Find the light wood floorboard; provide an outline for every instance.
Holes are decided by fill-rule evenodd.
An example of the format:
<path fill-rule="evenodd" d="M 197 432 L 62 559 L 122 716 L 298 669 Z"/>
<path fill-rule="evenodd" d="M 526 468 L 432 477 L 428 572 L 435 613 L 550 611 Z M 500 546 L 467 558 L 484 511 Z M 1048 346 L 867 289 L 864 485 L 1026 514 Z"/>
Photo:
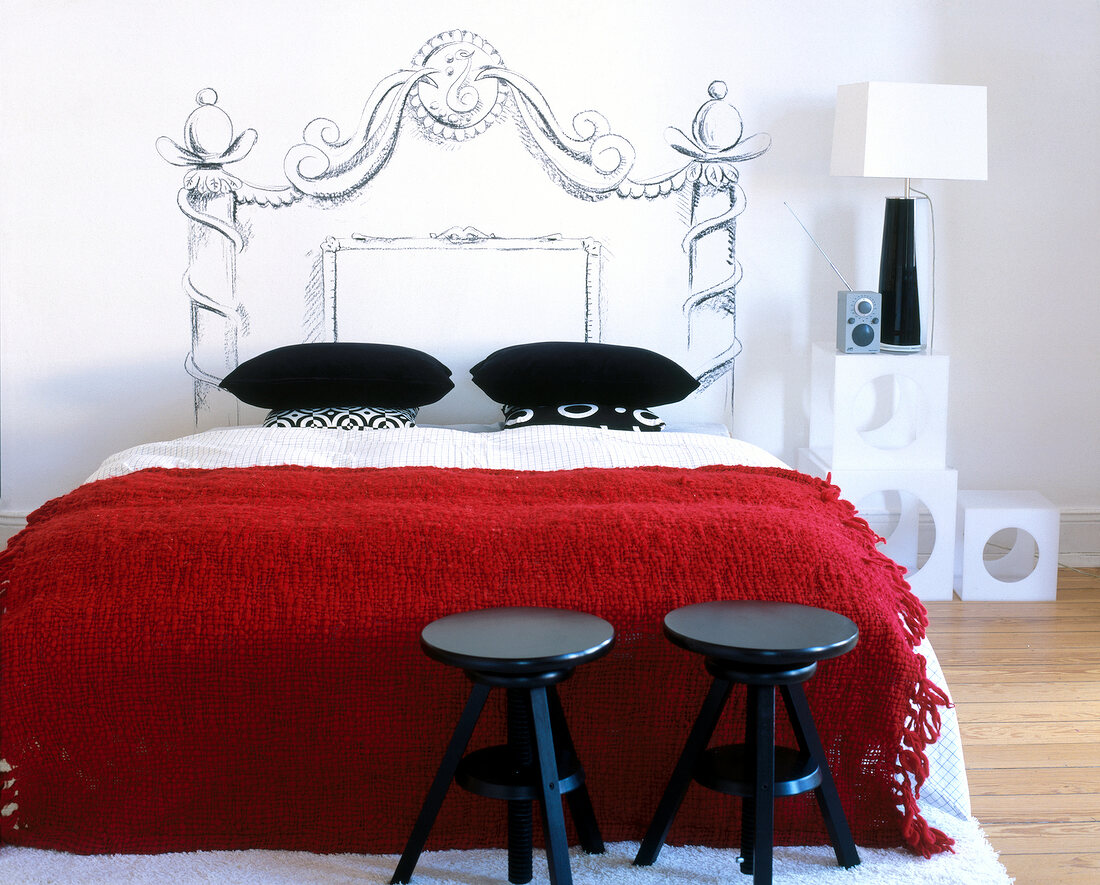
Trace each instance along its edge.
<path fill-rule="evenodd" d="M 1056 602 L 928 602 L 929 632 L 957 707 L 974 813 L 1017 885 L 1071 885 L 1100 883 L 1100 570 L 1060 570 Z"/>

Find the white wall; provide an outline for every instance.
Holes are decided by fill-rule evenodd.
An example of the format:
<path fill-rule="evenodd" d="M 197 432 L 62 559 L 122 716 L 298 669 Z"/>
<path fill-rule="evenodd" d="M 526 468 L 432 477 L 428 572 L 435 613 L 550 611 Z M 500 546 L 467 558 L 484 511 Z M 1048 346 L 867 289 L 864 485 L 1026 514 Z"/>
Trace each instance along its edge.
<path fill-rule="evenodd" d="M 1098 293 L 1094 269 L 1100 224 L 1097 166 L 1100 8 L 1095 1 L 913 0 L 598 2 L 423 1 L 413 5 L 343 0 L 226 3 L 213 0 L 0 0 L 0 323 L 0 514 L 10 521 L 84 479 L 108 453 L 138 442 L 191 432 L 191 384 L 183 369 L 190 326 L 179 278 L 186 263 L 186 225 L 174 202 L 182 171 L 163 162 L 152 146 L 160 134 L 177 138 L 199 88 L 213 85 L 238 125 L 258 128 L 261 140 L 239 172 L 257 181 L 279 181 L 282 156 L 311 118 L 322 115 L 354 124 L 369 90 L 437 32 L 463 27 L 490 39 L 510 66 L 537 82 L 562 115 L 595 107 L 638 147 L 638 169 L 659 172 L 675 163 L 662 135 L 668 125 L 687 127 L 711 80 L 724 79 L 749 131 L 771 133 L 773 148 L 741 169 L 749 207 L 738 223 L 738 255 L 746 272 L 738 293 L 738 333 L 746 346 L 738 367 L 734 432 L 790 460 L 807 439 L 810 344 L 831 337 L 837 281 L 782 204 L 790 202 L 857 288 L 875 286 L 883 197 L 895 191 L 892 182 L 829 177 L 828 167 L 835 86 L 870 79 L 988 85 L 989 91 L 989 182 L 918 182 L 935 200 L 937 231 L 937 351 L 952 355 L 948 456 L 963 488 L 1037 489 L 1083 523 L 1094 552 L 1100 527 Z"/>

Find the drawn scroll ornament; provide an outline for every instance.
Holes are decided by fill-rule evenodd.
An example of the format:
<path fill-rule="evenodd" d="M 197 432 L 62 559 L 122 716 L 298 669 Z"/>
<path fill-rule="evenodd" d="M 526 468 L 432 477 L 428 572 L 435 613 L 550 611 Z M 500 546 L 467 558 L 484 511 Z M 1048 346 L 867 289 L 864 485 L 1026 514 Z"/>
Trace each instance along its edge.
<path fill-rule="evenodd" d="M 486 40 L 468 31 L 452 31 L 438 35 L 424 45 L 413 58 L 413 68 L 395 72 L 377 85 L 363 109 L 355 133 L 344 139 L 336 122 L 323 118 L 312 121 L 303 132 L 303 143 L 291 148 L 284 160 L 284 171 L 292 187 L 314 198 L 344 201 L 382 170 L 394 150 L 406 108 L 431 137 L 463 141 L 484 132 L 508 107 L 514 110 L 522 138 L 557 183 L 576 197 L 595 200 L 614 193 L 626 179 L 635 161 L 635 148 L 623 137 L 612 133 L 606 118 L 592 110 L 574 116 L 572 132 L 559 123 L 543 95 L 529 80 L 504 66 L 499 54 Z"/>
<path fill-rule="evenodd" d="M 432 71 L 431 76 L 418 81 L 410 96 L 410 105 L 420 123 L 436 135 L 457 140 L 468 139 L 484 132 L 501 113 L 505 91 L 495 79 L 480 77 L 481 70 L 502 65 L 500 54 L 485 40 L 476 34 L 461 31 L 438 35 L 423 46 L 413 60 L 414 67 Z"/>
<path fill-rule="evenodd" d="M 238 252 L 243 248 L 243 240 L 233 223 L 233 217 L 223 218 L 205 211 L 211 198 L 235 194 L 244 182 L 224 171 L 222 165 L 246 158 L 259 137 L 254 129 L 247 129 L 235 137 L 232 120 L 217 104 L 217 92 L 207 87 L 196 95 L 197 108 L 190 113 L 185 123 L 183 145 L 164 135 L 156 140 L 157 150 L 166 161 L 174 165 L 191 167 L 176 198 L 182 212 L 194 222 L 212 229 L 233 242 Z"/>
<path fill-rule="evenodd" d="M 156 145 L 163 158 L 171 164 L 181 166 L 218 166 L 243 159 L 256 143 L 258 136 L 254 129 L 247 129 L 235 138 L 232 121 L 226 113 L 216 105 L 218 97 L 214 89 L 204 88 L 196 96 L 197 108 L 188 116 L 184 128 L 184 145 L 180 145 L 165 135 L 157 139 Z"/>

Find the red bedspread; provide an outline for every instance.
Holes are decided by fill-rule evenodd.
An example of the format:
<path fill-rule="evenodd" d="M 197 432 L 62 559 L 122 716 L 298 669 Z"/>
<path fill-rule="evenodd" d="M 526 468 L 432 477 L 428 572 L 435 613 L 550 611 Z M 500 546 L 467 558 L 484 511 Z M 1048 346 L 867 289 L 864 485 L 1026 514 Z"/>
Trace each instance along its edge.
<path fill-rule="evenodd" d="M 660 634 L 661 617 L 673 607 L 714 598 L 767 598 L 828 607 L 857 621 L 861 640 L 853 653 L 823 664 L 806 688 L 857 843 L 874 846 L 905 845 L 925 855 L 946 849 L 951 840 L 923 824 L 914 794 L 927 769 L 923 749 L 937 735 L 943 694 L 926 680 L 923 658 L 913 652 L 926 620 L 897 566 L 875 549 L 876 536 L 829 484 L 790 471 L 734 467 L 593 469 L 546 473 L 425 468 L 341 469 L 279 467 L 211 470 L 151 470 L 87 485 L 40 508 L 0 559 L 0 835 L 5 842 L 86 852 L 147 852 L 252 847 L 380 853 L 400 851 L 469 688 L 463 674 L 425 658 L 417 643 L 420 627 L 437 616 L 474 607 L 534 603 L 588 611 L 610 620 L 619 634 L 612 654 L 580 669 L 560 689 L 606 840 L 641 838 L 709 680 L 699 658 L 672 646 Z M 428 847 L 504 845 L 503 807 L 452 787 Z M 673 843 L 738 844 L 738 802 L 692 786 L 669 836 Z M 776 841 L 798 844 L 828 841 L 814 801 L 805 796 L 781 800 Z M 503 709 L 495 698 L 471 744 L 502 740 Z M 718 740 L 739 740 L 737 691 Z"/>

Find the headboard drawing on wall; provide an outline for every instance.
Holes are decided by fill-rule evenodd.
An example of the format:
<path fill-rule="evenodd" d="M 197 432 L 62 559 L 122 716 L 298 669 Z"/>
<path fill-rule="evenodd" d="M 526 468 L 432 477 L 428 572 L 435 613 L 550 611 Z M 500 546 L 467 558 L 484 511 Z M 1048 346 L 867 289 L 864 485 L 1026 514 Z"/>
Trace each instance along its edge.
<path fill-rule="evenodd" d="M 238 344 L 250 331 L 250 312 L 259 308 L 238 291 L 237 262 L 248 241 L 238 217 L 239 206 L 276 209 L 305 201 L 322 208 L 344 205 L 370 184 L 391 158 L 401 132 L 409 130 L 438 143 L 470 141 L 507 118 L 523 143 L 560 189 L 582 201 L 597 201 L 613 198 L 651 200 L 673 194 L 686 195 L 691 209 L 681 245 L 687 257 L 685 311 L 689 323 L 696 311 L 715 311 L 735 324 L 735 295 L 742 271 L 736 257 L 736 219 L 746 208 L 737 164 L 762 155 L 771 145 L 766 133 L 745 137 L 740 112 L 726 101 L 727 89 L 722 81 L 714 81 L 688 132 L 670 127 L 667 142 L 685 158 L 675 170 L 653 177 L 632 177 L 637 153 L 629 140 L 613 132 L 603 115 L 589 109 L 573 116 L 571 128 L 561 125 L 541 92 L 524 76 L 505 66 L 497 50 L 482 36 L 458 29 L 436 35 L 418 50 L 410 66 L 381 79 L 368 99 L 354 133 L 344 139 L 337 123 L 319 117 L 304 127 L 303 141 L 285 152 L 284 183 L 266 187 L 246 182 L 225 169 L 248 156 L 259 137 L 253 128 L 238 133 L 213 89 L 204 88 L 196 95 L 197 106 L 186 119 L 182 144 L 162 135 L 155 144 L 164 160 L 187 169 L 176 204 L 188 220 L 188 260 L 182 284 L 190 303 L 192 340 L 185 367 L 193 379 L 196 422 L 221 378 L 238 364 Z M 440 248 L 565 248 L 553 238 L 518 242 L 451 230 L 437 236 Z M 598 316 L 599 248 L 591 239 L 580 247 L 586 258 L 584 336 L 592 338 Z M 704 388 L 731 371 L 740 345 L 733 330 L 729 342 L 698 373 Z M 324 319 L 316 334 L 331 341 L 337 337 L 336 296 L 325 280 L 320 298 Z M 325 238 L 322 257 L 331 270 L 337 253 L 347 248 L 370 248 L 371 238 Z M 701 249 L 721 256 L 716 272 L 713 261 L 700 262 Z"/>

